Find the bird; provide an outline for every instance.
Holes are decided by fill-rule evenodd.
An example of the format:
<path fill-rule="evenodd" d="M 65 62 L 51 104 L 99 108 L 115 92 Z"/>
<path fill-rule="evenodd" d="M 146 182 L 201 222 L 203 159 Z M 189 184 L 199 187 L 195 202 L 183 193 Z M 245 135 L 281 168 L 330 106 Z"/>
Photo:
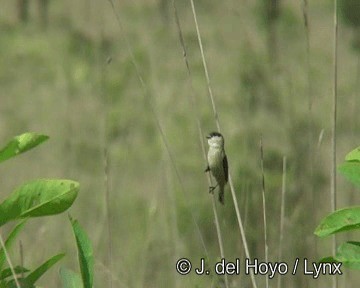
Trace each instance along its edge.
<path fill-rule="evenodd" d="M 228 163 L 226 154 L 224 148 L 224 138 L 221 133 L 217 132 L 212 132 L 206 137 L 208 142 L 209 148 L 207 157 L 208 165 L 204 172 L 211 172 L 217 182 L 217 186 L 209 186 L 209 193 L 212 193 L 216 187 L 219 187 L 219 202 L 224 205 L 224 190 L 225 186 L 228 181 Z"/>

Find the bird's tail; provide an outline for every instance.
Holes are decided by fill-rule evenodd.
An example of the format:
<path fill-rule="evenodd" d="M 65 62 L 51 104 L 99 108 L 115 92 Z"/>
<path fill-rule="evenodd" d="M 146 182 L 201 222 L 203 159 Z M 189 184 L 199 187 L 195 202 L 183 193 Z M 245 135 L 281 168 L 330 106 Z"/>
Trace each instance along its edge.
<path fill-rule="evenodd" d="M 219 201 L 223 206 L 224 204 L 224 187 L 220 186 L 219 187 Z"/>

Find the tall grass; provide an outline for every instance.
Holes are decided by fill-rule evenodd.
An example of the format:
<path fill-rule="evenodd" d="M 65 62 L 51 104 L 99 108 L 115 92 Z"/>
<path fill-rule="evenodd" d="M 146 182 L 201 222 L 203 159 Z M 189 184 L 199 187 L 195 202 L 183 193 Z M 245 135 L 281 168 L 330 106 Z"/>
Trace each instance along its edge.
<path fill-rule="evenodd" d="M 213 110 L 214 115 L 214 119 L 219 132 L 221 132 L 220 125 L 219 116 L 216 107 L 214 97 L 212 91 L 208 70 L 205 58 L 203 46 L 196 13 L 194 2 L 193 0 L 190 0 L 193 16 L 195 24 L 196 32 L 202 60 L 203 67 L 206 79 L 209 96 Z M 233 199 L 233 201 L 237 217 L 239 227 L 241 235 L 243 246 L 244 244 L 245 254 L 247 259 L 251 259 L 249 251 L 247 246 L 247 242 L 239 209 L 235 191 L 232 181 L 231 174 L 229 168 L 229 183 Z M 250 270 L 250 274 L 252 285 L 256 288 L 257 286 L 254 275 L 254 271 Z"/>
<path fill-rule="evenodd" d="M 350 87 L 345 79 L 353 79 L 351 67 L 353 55 L 348 44 L 346 28 L 337 36 L 333 34 L 332 7 L 324 0 L 314 2 L 305 0 L 283 2 L 280 16 L 277 23 L 278 54 L 285 72 L 273 71 L 267 57 L 267 27 L 259 25 L 258 3 L 253 1 L 219 3 L 212 1 L 167 1 L 174 5 L 174 13 L 163 23 L 158 8 L 159 1 L 92 1 L 90 10 L 87 2 L 51 2 L 48 31 L 39 33 L 32 19 L 37 16 L 31 13 L 28 26 L 17 27 L 9 12 L 13 1 L 5 0 L 1 13 L 0 28 L 4 37 L 0 47 L 4 69 L 0 69 L 0 78 L 3 84 L 0 133 L 3 138 L 10 131 L 29 126 L 50 131 L 52 135 L 67 142 L 65 149 L 52 148 L 51 155 L 62 154 L 67 162 L 61 172 L 79 178 L 87 185 L 79 213 L 88 220 L 88 225 L 99 227 L 90 232 L 98 239 L 97 259 L 102 256 L 106 261 L 97 265 L 110 279 L 106 286 L 143 287 L 151 275 L 151 269 L 158 271 L 149 287 L 161 286 L 162 279 L 179 286 L 214 284 L 217 279 L 191 275 L 179 277 L 171 264 L 182 253 L 198 261 L 199 254 L 213 259 L 218 256 L 227 260 L 238 255 L 262 260 L 265 247 L 262 226 L 262 193 L 257 193 L 260 169 L 254 159 L 258 159 L 258 135 L 263 132 L 265 144 L 267 237 L 269 258 L 292 263 L 295 257 L 307 257 L 313 261 L 330 243 L 316 247 L 311 234 L 316 217 L 328 213 L 327 196 L 336 204 L 336 185 L 341 191 L 344 185 L 328 172 L 335 174 L 336 154 L 341 155 L 359 136 L 357 130 L 356 93 L 352 94 L 353 109 L 345 117 L 342 113 L 349 101 L 345 96 L 355 90 L 353 80 Z M 230 189 L 225 207 L 219 206 L 216 199 L 206 192 L 213 179 L 203 177 L 207 148 L 204 139 L 208 127 L 215 127 L 225 135 L 230 167 Z M 105 98 L 93 97 L 100 66 L 80 55 L 81 45 L 76 45 L 77 57 L 67 47 L 76 33 L 85 35 L 95 48 L 102 36 L 91 28 L 98 29 L 100 7 L 104 12 L 103 30 L 110 47 L 111 65 L 106 65 L 103 57 L 105 70 L 109 69 L 100 92 L 116 100 L 108 106 L 107 116 L 98 117 L 93 111 L 106 111 L 99 105 Z M 305 280 L 308 285 L 324 287 L 331 277 L 315 281 L 299 273 L 294 277 L 278 277 L 278 286 L 304 287 Z M 263 276 L 240 276 L 220 277 L 225 287 L 266 284 Z M 331 45 L 323 45 L 330 36 L 338 37 L 339 71 L 335 81 L 335 67 L 328 60 L 336 57 Z M 105 139 L 96 135 L 100 117 L 107 118 L 110 126 L 108 143 L 97 144 Z M 56 173 L 52 158 L 43 159 L 39 154 L 38 162 L 46 161 L 47 173 Z M 286 196 L 278 192 L 286 176 Z M 306 205 L 313 206 L 314 216 L 303 212 Z M 37 166 L 28 173 L 22 172 L 19 177 L 27 177 L 37 172 Z M 90 166 L 95 163 L 101 169 L 90 175 Z M 78 165 L 85 159 L 92 159 L 88 167 Z M 13 172 L 21 171 L 23 167 L 9 164 Z M 83 153 L 89 143 L 96 146 L 87 154 Z M 25 248 L 33 232 L 24 234 Z M 108 219 L 96 224 L 98 213 Z M 59 122 L 66 117 L 68 122 L 59 130 Z M 278 229 L 278 208 L 281 208 L 279 240 Z M 30 94 L 33 102 L 25 104 L 24 97 Z M 135 267 L 136 259 L 141 255 L 145 260 Z M 350 275 L 346 281 L 348 286 L 356 283 Z M 99 206 L 99 189 L 105 190 Z M 4 185 L 10 185 L 13 179 L 4 179 Z M 327 108 L 332 104 L 331 122 Z M 327 97 L 331 84 L 334 95 Z M 344 96 L 336 100 L 336 90 Z M 347 196 L 338 194 L 339 203 Z M 21 165 L 28 165 L 27 158 L 23 158 Z M 95 212 L 88 214 L 88 203 Z M 329 181 L 334 191 L 328 193 Z M 347 125 L 351 120 L 351 137 Z M 54 59 L 46 48 L 54 51 Z M 24 79 L 18 86 L 17 77 Z M 41 76 L 41 69 L 46 70 L 45 76 Z M 62 12 L 66 5 L 68 13 Z"/>
<path fill-rule="evenodd" d="M 139 68 L 136 61 L 132 47 L 128 38 L 126 34 L 125 29 L 115 8 L 115 6 L 112 0 L 109 0 L 114 14 L 115 14 L 121 33 L 122 38 L 126 44 L 127 50 L 130 55 L 132 63 L 143 92 L 144 100 L 148 109 L 150 110 L 154 120 L 161 139 L 164 145 L 167 156 L 168 155 L 171 165 L 173 171 L 174 171 L 180 185 L 182 193 L 183 193 L 186 199 L 187 195 L 185 187 L 176 163 L 176 159 L 174 154 L 171 149 L 166 136 L 166 133 L 163 129 L 157 112 L 152 103 L 152 98 L 151 100 L 149 89 L 142 76 Z M 193 210 L 190 210 L 191 216 L 193 222 L 205 253 L 207 256 L 207 250 L 203 236 L 199 226 L 198 221 L 195 216 Z M 174 225 L 176 222 L 174 220 Z M 175 205 L 173 208 L 175 209 Z"/>
<path fill-rule="evenodd" d="M 184 40 L 177 9 L 175 0 L 173 2 L 174 16 L 179 37 L 179 41 L 183 52 L 183 57 L 186 68 L 188 75 L 189 83 L 191 91 L 190 97 L 190 105 L 193 109 L 192 110 L 192 114 L 196 120 L 197 127 L 204 161 L 208 166 L 205 146 L 204 141 L 204 135 L 200 120 L 198 116 L 199 111 L 192 81 L 191 72 L 189 64 L 187 57 L 187 52 Z M 221 258 L 225 259 L 225 255 L 221 230 L 219 220 L 215 202 L 214 192 L 211 198 L 212 202 L 212 208 L 214 216 L 214 222 L 216 229 L 217 236 L 219 245 L 220 253 Z M 209 187 L 213 187 L 212 182 L 211 174 L 207 172 L 207 176 Z M 224 277 L 225 281 L 225 286 L 229 288 L 228 278 L 226 273 Z"/>

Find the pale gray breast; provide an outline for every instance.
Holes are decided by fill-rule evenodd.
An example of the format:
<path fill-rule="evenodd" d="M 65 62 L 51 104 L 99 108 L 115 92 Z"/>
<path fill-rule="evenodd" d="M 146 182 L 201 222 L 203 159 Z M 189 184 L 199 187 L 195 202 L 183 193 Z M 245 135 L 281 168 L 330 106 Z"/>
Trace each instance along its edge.
<path fill-rule="evenodd" d="M 224 152 L 222 149 L 210 148 L 208 154 L 208 158 L 209 166 L 212 172 L 212 173 L 217 180 L 220 178 L 224 178 L 224 171 L 223 164 Z"/>

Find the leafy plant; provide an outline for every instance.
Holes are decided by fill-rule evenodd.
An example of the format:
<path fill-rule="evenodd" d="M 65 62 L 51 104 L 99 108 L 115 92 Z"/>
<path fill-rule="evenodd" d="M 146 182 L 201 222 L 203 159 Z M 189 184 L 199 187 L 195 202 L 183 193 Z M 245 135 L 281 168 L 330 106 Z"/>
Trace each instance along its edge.
<path fill-rule="evenodd" d="M 32 270 L 20 266 L 12 267 L 7 251 L 10 249 L 14 241 L 30 218 L 59 214 L 69 209 L 77 197 L 79 189 L 79 183 L 71 180 L 61 179 L 39 179 L 28 182 L 22 185 L 13 191 L 0 205 L 0 227 L 12 221 L 18 221 L 17 225 L 12 230 L 3 244 L 0 250 L 0 288 L 5 287 L 34 287 L 37 280 L 53 266 L 63 258 L 65 254 L 61 253 L 52 257 L 36 268 Z M 82 281 L 77 281 L 76 274 L 67 272 L 67 270 L 60 270 L 61 279 L 71 279 L 73 285 L 67 285 L 64 281 L 64 287 L 81 287 L 90 288 L 93 284 L 93 258 L 91 244 L 89 239 L 76 220 L 70 219 L 74 232 L 79 253 L 80 267 L 82 275 Z M 48 136 L 35 133 L 25 133 L 15 137 L 6 145 L 0 151 L 0 163 L 10 159 L 35 147 L 49 139 Z M 8 262 L 8 267 L 4 267 L 6 262 Z"/>
<path fill-rule="evenodd" d="M 318 237 L 324 237 L 345 231 L 360 230 L 360 206 L 354 206 L 335 211 L 324 218 L 314 232 Z M 360 269 L 360 242 L 352 241 L 348 241 L 341 244 L 337 249 L 336 255 L 333 257 L 327 257 L 327 262 L 342 262 L 344 266 L 355 269 Z M 338 169 L 348 180 L 360 188 L 360 146 L 349 153 L 347 155 L 344 162 Z"/>
<path fill-rule="evenodd" d="M 78 257 L 81 273 L 81 279 L 78 274 L 70 270 L 64 269 L 60 271 L 61 278 L 63 283 L 63 287 L 67 288 L 74 287 L 78 287 L 91 288 L 93 285 L 93 252 L 90 240 L 84 230 L 82 229 L 77 220 L 75 220 L 69 216 L 70 221 L 72 226 L 74 235 L 76 240 L 78 253 Z M 82 279 L 83 286 L 79 286 L 81 282 Z"/>

